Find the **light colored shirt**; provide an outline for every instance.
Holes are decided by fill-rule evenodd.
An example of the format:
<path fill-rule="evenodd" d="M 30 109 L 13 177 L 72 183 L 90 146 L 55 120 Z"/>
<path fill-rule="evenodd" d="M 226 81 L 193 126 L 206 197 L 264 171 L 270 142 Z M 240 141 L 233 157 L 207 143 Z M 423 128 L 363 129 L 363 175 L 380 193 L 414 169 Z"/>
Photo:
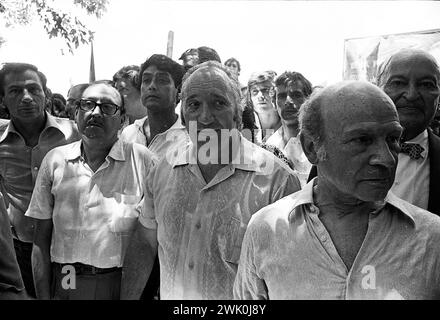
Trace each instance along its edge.
<path fill-rule="evenodd" d="M 10 122 L 0 138 L 0 190 L 3 194 L 8 210 L 9 218 L 17 233 L 19 240 L 28 242 L 32 242 L 33 236 L 33 226 L 28 219 L 24 219 L 24 214 L 28 207 L 39 169 L 44 156 L 52 149 L 56 147 L 77 141 L 80 137 L 76 125 L 73 121 L 66 119 L 53 117 L 46 112 L 47 118 L 46 123 L 40 135 L 38 143 L 35 147 L 31 147 L 27 146 L 23 137 L 16 130 L 12 122 Z"/>
<path fill-rule="evenodd" d="M 159 157 L 166 156 L 167 152 L 171 152 L 174 146 L 178 146 L 187 143 L 188 139 L 188 135 L 184 125 L 182 123 L 179 115 L 176 121 L 166 132 L 157 134 L 149 144 L 147 142 L 147 136 L 144 128 L 149 125 L 148 122 L 148 117 L 137 120 L 131 125 L 125 128 L 121 134 L 120 138 L 128 142 L 141 144 L 149 148 L 148 149 Z"/>
<path fill-rule="evenodd" d="M 274 146 L 281 150 L 288 159 L 291 160 L 294 166 L 294 171 L 297 175 L 300 181 L 303 187 L 307 182 L 310 171 L 312 166 L 303 151 L 299 136 L 295 137 L 291 137 L 286 143 L 284 136 L 284 130 L 281 126 L 276 132 L 267 139 L 266 144 Z"/>
<path fill-rule="evenodd" d="M 241 137 L 241 161 L 223 167 L 210 182 L 206 183 L 197 164 L 189 160 L 194 156 L 196 148 L 190 143 L 179 151 L 179 156 L 171 163 L 163 158 L 152 171 L 148 180 L 148 195 L 145 199 L 145 208 L 139 220 L 146 228 L 157 229 L 160 270 L 160 287 L 161 299 L 232 299 L 233 295 L 232 289 L 240 254 L 242 239 L 248 222 L 253 214 L 263 207 L 287 195 L 300 189 L 299 181 L 287 165 L 270 153 Z"/>
<path fill-rule="evenodd" d="M 78 262 L 102 268 L 121 267 L 127 244 L 138 216 L 137 208 L 143 198 L 148 173 L 155 161 L 151 152 L 141 145 L 131 144 L 118 140 L 111 149 L 104 162 L 96 172 L 92 171 L 85 161 L 81 153 L 81 141 L 61 147 L 55 149 L 48 154 L 43 161 L 29 208 L 25 215 L 38 219 L 53 219 L 53 229 L 50 253 L 52 262 L 63 263 L 73 263 Z"/>
<path fill-rule="evenodd" d="M 408 154 L 401 152 L 398 156 L 398 163 L 396 171 L 396 177 L 391 190 L 397 196 L 417 206 L 426 210 L 428 208 L 429 196 L 430 170 L 429 151 L 428 134 L 427 129 L 411 140 L 407 141 L 407 143 L 415 143 L 420 145 L 425 149 L 421 154 L 421 158 L 416 160 L 410 158 Z"/>
<path fill-rule="evenodd" d="M 412 205 L 389 192 L 383 207 L 369 215 L 369 227 L 363 243 L 350 270 L 348 270 L 338 253 L 327 230 L 319 218 L 319 209 L 314 205 L 313 192 L 314 179 L 301 190 L 261 210 L 253 216 L 244 237 L 239 267 L 234 288 L 234 298 L 239 299 L 430 299 L 440 299 L 440 217 Z"/>

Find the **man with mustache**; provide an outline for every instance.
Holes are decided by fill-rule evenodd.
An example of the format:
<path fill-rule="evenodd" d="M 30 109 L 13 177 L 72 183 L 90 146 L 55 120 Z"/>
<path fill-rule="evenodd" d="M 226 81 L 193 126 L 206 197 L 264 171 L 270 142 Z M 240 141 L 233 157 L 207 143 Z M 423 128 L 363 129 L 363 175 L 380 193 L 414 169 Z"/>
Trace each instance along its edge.
<path fill-rule="evenodd" d="M 439 195 L 440 189 L 440 139 L 428 127 L 435 115 L 440 96 L 440 72 L 438 64 L 435 58 L 425 51 L 412 49 L 404 49 L 390 56 L 379 68 L 377 83 L 388 95 L 393 101 L 398 111 L 400 122 L 404 129 L 402 136 L 402 151 L 399 156 L 395 182 L 391 190 L 398 196 L 413 204 L 436 214 L 440 216 L 440 199 Z"/>
<path fill-rule="evenodd" d="M 35 297 L 31 263 L 32 242 L 34 235 L 34 220 L 24 216 L 28 207 L 39 169 L 42 161 L 47 152 L 56 147 L 70 143 L 79 139 L 78 131 L 74 122 L 67 119 L 55 118 L 45 111 L 46 102 L 48 98 L 47 80 L 44 74 L 34 65 L 23 63 L 5 63 L 0 70 L 0 101 L 8 109 L 11 119 L 6 127 L 3 127 L 4 131 L 0 131 L 0 190 L 5 200 L 14 240 L 14 245 L 20 269 L 27 292 L 31 297 Z"/>
<path fill-rule="evenodd" d="M 129 290 L 124 298 L 137 299 L 150 271 L 155 254 L 159 254 L 161 277 L 160 285 L 161 299 L 232 299 L 232 288 L 237 268 L 242 240 L 248 221 L 257 210 L 287 195 L 300 189 L 299 181 L 293 172 L 278 158 L 247 140 L 237 131 L 241 126 L 240 87 L 236 78 L 219 62 L 208 61 L 189 70 L 185 75 L 182 90 L 182 111 L 191 141 L 180 147 L 174 159 L 161 159 L 148 178 L 148 192 L 133 241 L 138 241 L 144 245 L 129 247 L 123 272 L 127 275 L 124 286 Z M 140 257 L 140 248 L 147 252 L 143 261 Z"/>
<path fill-rule="evenodd" d="M 311 163 L 316 164 L 318 175 L 299 192 L 286 197 L 256 213 L 250 222 L 243 241 L 240 263 L 234 287 L 234 298 L 242 299 L 440 299 L 440 246 L 440 218 L 399 198 L 389 191 L 393 184 L 399 150 L 399 141 L 402 131 L 396 108 L 390 98 L 379 88 L 368 82 L 351 81 L 334 84 L 316 92 L 300 109 L 300 137 L 303 149 Z"/>
<path fill-rule="evenodd" d="M 80 141 L 54 149 L 44 158 L 29 208 L 25 215 L 37 219 L 32 262 L 38 299 L 97 300 L 119 299 L 122 268 L 125 251 L 138 215 L 137 209 L 143 197 L 148 172 L 153 164 L 153 155 L 146 147 L 118 139 L 118 132 L 125 120 L 125 112 L 122 95 L 109 83 L 99 81 L 92 84 L 85 90 L 77 108 L 76 120 L 81 137 Z M 66 285 L 68 276 L 74 277 L 75 286 L 70 278 L 70 286 Z"/>
<path fill-rule="evenodd" d="M 294 168 L 303 186 L 306 182 L 311 166 L 302 149 L 298 134 L 299 134 L 299 123 L 298 116 L 300 107 L 304 102 L 312 93 L 312 84 L 303 75 L 297 72 L 290 72 L 286 71 L 275 80 L 276 92 L 276 107 L 281 120 L 281 127 L 265 141 L 267 145 L 272 145 L 281 150 L 294 165 Z"/>

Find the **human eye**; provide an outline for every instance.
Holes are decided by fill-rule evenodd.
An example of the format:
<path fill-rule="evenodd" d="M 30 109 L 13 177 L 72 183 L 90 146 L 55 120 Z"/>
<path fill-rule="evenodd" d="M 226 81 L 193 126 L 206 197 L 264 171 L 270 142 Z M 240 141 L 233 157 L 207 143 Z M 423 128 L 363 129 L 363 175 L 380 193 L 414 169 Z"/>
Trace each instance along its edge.
<path fill-rule="evenodd" d="M 186 108 L 190 111 L 195 111 L 199 108 L 200 104 L 200 102 L 196 100 L 191 100 L 186 103 Z"/>
<path fill-rule="evenodd" d="M 143 76 L 142 78 L 142 82 L 143 84 L 147 84 L 151 83 L 152 80 L 152 76 Z"/>
<path fill-rule="evenodd" d="M 259 91 L 260 90 L 254 89 L 252 91 L 251 89 L 251 94 L 254 96 L 258 95 Z"/>
<path fill-rule="evenodd" d="M 394 79 L 389 82 L 389 86 L 393 88 L 398 88 L 402 87 L 406 85 L 406 81 L 405 81 L 401 79 Z"/>
<path fill-rule="evenodd" d="M 95 108 L 95 102 L 90 100 L 81 100 L 80 102 L 80 106 L 82 110 L 87 111 L 89 111 Z"/>
<path fill-rule="evenodd" d="M 117 112 L 118 106 L 115 105 L 111 103 L 103 103 L 102 105 L 101 103 L 101 108 L 102 112 L 109 115 L 113 115 Z"/>
<path fill-rule="evenodd" d="M 162 85 L 166 85 L 166 84 L 170 83 L 170 81 L 168 77 L 166 76 L 159 76 L 157 79 L 157 83 Z"/>
<path fill-rule="evenodd" d="M 277 95 L 277 99 L 281 100 L 285 100 L 287 97 L 287 93 L 278 93 Z"/>
<path fill-rule="evenodd" d="M 437 87 L 437 84 L 433 81 L 429 80 L 425 80 L 420 83 L 420 86 L 427 89 L 433 89 Z"/>
<path fill-rule="evenodd" d="M 8 91 L 8 94 L 10 94 L 14 95 L 19 94 L 20 90 L 20 89 L 16 87 L 12 87 L 14 88 L 10 88 Z"/>
<path fill-rule="evenodd" d="M 216 109 L 217 108 L 221 109 L 227 106 L 228 105 L 227 101 L 226 101 L 223 99 L 216 99 L 215 102 Z"/>
<path fill-rule="evenodd" d="M 365 135 L 361 136 L 359 136 L 354 138 L 350 140 L 350 142 L 359 145 L 366 146 L 370 145 L 373 141 L 374 140 L 370 137 Z"/>
<path fill-rule="evenodd" d="M 37 94 L 41 92 L 42 90 L 41 91 L 40 87 L 34 86 L 32 87 L 30 87 L 29 90 L 32 94 Z"/>

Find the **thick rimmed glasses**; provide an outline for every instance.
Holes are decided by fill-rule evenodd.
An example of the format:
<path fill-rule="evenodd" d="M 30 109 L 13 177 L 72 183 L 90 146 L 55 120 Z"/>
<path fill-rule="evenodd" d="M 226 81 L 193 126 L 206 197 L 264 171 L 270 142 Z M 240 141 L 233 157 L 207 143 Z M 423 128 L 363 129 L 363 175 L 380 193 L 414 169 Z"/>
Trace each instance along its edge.
<path fill-rule="evenodd" d="M 115 104 L 107 102 L 99 103 L 93 100 L 81 99 L 79 102 L 79 106 L 80 110 L 87 112 L 92 111 L 97 107 L 95 106 L 99 106 L 101 111 L 103 114 L 111 116 L 116 114 L 116 112 L 121 108 Z"/>

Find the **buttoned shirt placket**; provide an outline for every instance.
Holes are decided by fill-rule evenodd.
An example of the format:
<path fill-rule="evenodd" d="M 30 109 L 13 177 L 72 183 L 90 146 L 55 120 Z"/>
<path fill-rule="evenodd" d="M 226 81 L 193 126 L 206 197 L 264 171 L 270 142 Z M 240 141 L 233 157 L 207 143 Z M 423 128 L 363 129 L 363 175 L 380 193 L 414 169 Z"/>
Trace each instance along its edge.
<path fill-rule="evenodd" d="M 190 227 L 186 232 L 183 239 L 187 244 L 186 250 L 182 250 L 179 254 L 186 254 L 180 261 L 184 261 L 184 265 L 179 267 L 184 269 L 182 275 L 183 291 L 186 288 L 196 288 L 198 284 L 203 284 L 203 279 L 197 279 L 203 275 L 204 257 L 204 253 L 209 252 L 209 238 L 210 232 L 213 228 L 212 223 L 214 219 L 214 215 L 219 213 L 205 210 L 209 207 L 210 202 L 212 198 L 211 193 L 215 192 L 215 186 L 232 176 L 235 171 L 230 165 L 222 168 L 207 185 L 198 166 L 199 165 L 188 165 L 186 169 L 196 176 L 201 184 L 197 187 L 200 189 L 196 209 L 191 215 Z M 183 296 L 183 292 L 179 292 L 178 295 L 185 299 L 201 299 L 199 296 L 193 297 Z M 198 288 L 198 292 L 203 292 L 205 288 Z"/>

